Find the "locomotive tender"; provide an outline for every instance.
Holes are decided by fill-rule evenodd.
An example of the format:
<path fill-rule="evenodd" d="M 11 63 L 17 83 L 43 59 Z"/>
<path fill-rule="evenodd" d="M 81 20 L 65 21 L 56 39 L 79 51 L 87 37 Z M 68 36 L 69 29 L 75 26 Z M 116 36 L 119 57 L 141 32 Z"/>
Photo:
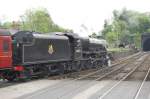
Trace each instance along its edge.
<path fill-rule="evenodd" d="M 67 71 L 78 71 L 82 69 L 97 68 L 103 66 L 107 66 L 108 62 L 108 59 L 106 47 L 106 41 L 104 40 L 100 40 L 88 38 L 84 38 L 80 37 L 76 34 L 72 33 L 51 33 L 41 34 L 36 32 L 26 31 L 19 31 L 14 34 L 11 34 L 8 30 L 0 29 L 0 75 L 1 77 L 10 81 L 17 79 L 21 79 L 30 78 L 34 76 L 44 76 L 56 73 L 62 74 Z"/>

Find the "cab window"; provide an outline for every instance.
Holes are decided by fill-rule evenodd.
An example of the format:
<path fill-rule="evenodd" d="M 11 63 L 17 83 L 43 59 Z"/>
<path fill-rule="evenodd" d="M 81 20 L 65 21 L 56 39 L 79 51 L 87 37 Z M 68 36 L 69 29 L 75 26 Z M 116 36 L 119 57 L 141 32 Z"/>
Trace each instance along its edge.
<path fill-rule="evenodd" d="M 3 41 L 3 50 L 4 52 L 8 52 L 9 50 L 9 42 L 7 41 Z"/>

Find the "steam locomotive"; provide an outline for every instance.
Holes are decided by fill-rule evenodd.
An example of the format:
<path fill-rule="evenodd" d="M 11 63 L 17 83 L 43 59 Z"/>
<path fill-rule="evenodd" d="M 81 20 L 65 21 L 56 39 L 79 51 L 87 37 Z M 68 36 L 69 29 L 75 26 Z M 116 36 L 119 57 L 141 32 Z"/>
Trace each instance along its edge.
<path fill-rule="evenodd" d="M 105 40 L 101 40 L 89 38 L 85 38 L 81 37 L 76 34 L 72 33 L 50 33 L 42 34 L 37 32 L 25 31 L 18 31 L 13 34 L 11 34 L 9 30 L 0 29 L 0 77 L 9 81 L 12 81 L 16 79 L 29 79 L 35 76 L 40 77 L 46 76 L 51 74 L 56 73 L 62 74 L 69 71 L 79 71 L 83 69 L 97 68 L 108 65 L 108 59 L 109 59 L 107 54 L 106 45 L 107 45 Z"/>

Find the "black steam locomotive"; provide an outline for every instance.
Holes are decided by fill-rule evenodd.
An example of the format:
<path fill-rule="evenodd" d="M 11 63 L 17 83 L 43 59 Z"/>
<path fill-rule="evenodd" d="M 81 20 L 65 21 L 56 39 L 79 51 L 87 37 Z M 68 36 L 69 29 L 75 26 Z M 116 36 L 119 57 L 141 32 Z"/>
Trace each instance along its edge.
<path fill-rule="evenodd" d="M 0 73 L 5 79 L 9 80 L 13 80 L 17 78 L 22 79 L 26 78 L 30 78 L 34 76 L 43 76 L 50 75 L 56 73 L 62 74 L 67 71 L 79 71 L 83 69 L 97 68 L 108 65 L 108 57 L 106 47 L 106 41 L 104 40 L 100 40 L 88 38 L 84 38 L 80 37 L 76 34 L 72 33 L 50 33 L 42 34 L 34 32 L 26 31 L 20 31 L 11 36 L 12 40 L 12 64 L 10 68 L 4 69 L 6 68 L 1 68 Z"/>

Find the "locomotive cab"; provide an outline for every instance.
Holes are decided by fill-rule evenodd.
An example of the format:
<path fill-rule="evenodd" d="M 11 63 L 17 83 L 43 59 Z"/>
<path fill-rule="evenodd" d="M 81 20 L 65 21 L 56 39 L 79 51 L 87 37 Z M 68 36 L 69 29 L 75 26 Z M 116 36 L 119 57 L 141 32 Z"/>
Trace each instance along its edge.
<path fill-rule="evenodd" d="M 57 35 L 62 36 L 62 35 L 68 37 L 69 39 L 71 51 L 72 55 L 71 56 L 72 60 L 81 60 L 82 56 L 82 42 L 80 37 L 78 37 L 80 36 L 74 33 L 67 33 L 57 32 L 53 34 Z"/>
<path fill-rule="evenodd" d="M 67 33 L 65 34 L 68 38 L 69 36 L 70 44 L 71 42 L 72 54 L 73 52 L 72 57 L 74 60 L 81 60 L 82 56 L 82 46 L 80 37 L 76 34 L 74 33 Z"/>
<path fill-rule="evenodd" d="M 4 69 L 12 67 L 12 41 L 11 36 L 9 32 L 10 31 L 8 31 L 1 29 L 0 32 L 0 69 Z"/>

